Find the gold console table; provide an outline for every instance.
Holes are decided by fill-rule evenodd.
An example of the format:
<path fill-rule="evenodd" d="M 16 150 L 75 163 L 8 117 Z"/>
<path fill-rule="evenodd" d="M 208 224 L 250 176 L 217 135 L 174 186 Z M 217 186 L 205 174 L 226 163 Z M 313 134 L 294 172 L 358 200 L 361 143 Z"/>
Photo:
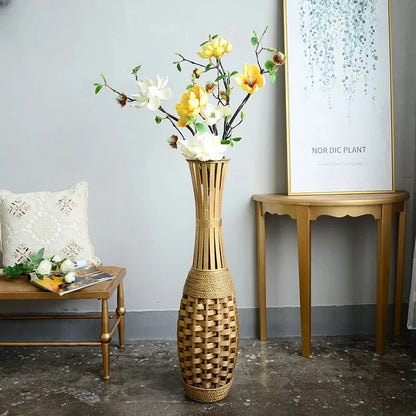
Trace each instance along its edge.
<path fill-rule="evenodd" d="M 118 329 L 119 341 L 119 347 L 124 348 L 124 322 L 126 310 L 124 306 L 124 302 L 123 279 L 126 273 L 126 269 L 122 268 L 121 267 L 102 267 L 102 270 L 115 275 L 113 279 L 69 293 L 63 296 L 59 296 L 54 293 L 43 290 L 27 282 L 26 277 L 22 276 L 14 280 L 9 280 L 4 277 L 0 278 L 0 300 L 59 300 L 88 299 L 101 300 L 101 314 L 53 314 L 29 316 L 23 315 L 6 315 L 0 316 L 1 319 L 101 319 L 101 333 L 98 341 L 73 341 L 51 342 L 46 341 L 38 342 L 0 342 L 0 346 L 100 346 L 102 350 L 103 379 L 110 379 L 109 371 L 110 357 L 109 347 L 112 337 L 116 329 Z M 109 314 L 108 305 L 108 301 L 116 290 L 117 294 L 117 305 L 115 314 Z M 115 320 L 110 329 L 110 318 Z"/>
<path fill-rule="evenodd" d="M 311 353 L 311 222 L 323 215 L 339 218 L 347 216 L 356 217 L 370 214 L 377 222 L 377 299 L 376 352 L 381 355 L 385 354 L 387 333 L 389 279 L 392 233 L 392 220 L 394 215 L 398 214 L 398 229 L 395 292 L 394 335 L 400 334 L 404 256 L 404 245 L 406 214 L 406 202 L 409 197 L 409 193 L 405 191 L 383 193 L 334 195 L 293 196 L 272 194 L 256 195 L 252 197 L 256 204 L 257 270 L 257 280 L 259 315 L 259 340 L 266 340 L 266 265 L 265 214 L 288 215 L 297 222 L 300 310 L 302 350 L 302 356 L 309 357 Z"/>

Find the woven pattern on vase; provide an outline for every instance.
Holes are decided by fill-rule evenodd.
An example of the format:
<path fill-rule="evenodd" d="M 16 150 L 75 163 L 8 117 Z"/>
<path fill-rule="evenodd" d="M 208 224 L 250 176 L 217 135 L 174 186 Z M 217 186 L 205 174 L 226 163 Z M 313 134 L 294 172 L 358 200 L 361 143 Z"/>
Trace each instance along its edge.
<path fill-rule="evenodd" d="M 178 328 L 178 352 L 182 378 L 186 393 L 191 399 L 204 402 L 209 402 L 221 400 L 227 395 L 233 381 L 238 349 L 238 319 L 235 296 L 233 291 L 229 296 L 216 298 L 199 298 L 184 293 L 179 313 Z M 190 275 L 198 274 L 197 270 L 190 270 Z M 219 271 L 220 273 L 229 275 L 228 271 Z"/>
<path fill-rule="evenodd" d="M 189 161 L 195 200 L 196 225 L 193 264 L 185 283 L 178 318 L 177 337 L 179 361 L 182 379 L 187 396 L 194 400 L 204 402 L 214 402 L 226 397 L 233 382 L 238 348 L 238 318 L 234 288 L 231 275 L 226 265 L 223 240 L 221 211 L 222 199 L 227 164 L 227 160 L 203 162 Z"/>

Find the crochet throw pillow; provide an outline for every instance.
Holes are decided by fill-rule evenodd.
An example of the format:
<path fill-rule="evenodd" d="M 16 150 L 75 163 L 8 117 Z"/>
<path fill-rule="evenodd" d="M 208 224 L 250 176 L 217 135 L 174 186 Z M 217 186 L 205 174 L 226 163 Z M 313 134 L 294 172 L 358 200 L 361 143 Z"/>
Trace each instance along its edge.
<path fill-rule="evenodd" d="M 62 191 L 56 192 L 40 192 L 15 194 L 9 191 L 3 191 L 0 195 L 0 217 L 1 225 L 3 265 L 7 266 L 27 261 L 31 255 L 37 253 L 41 248 L 45 248 L 45 257 L 50 257 L 56 254 L 73 260 L 85 259 L 89 264 L 100 264 L 99 259 L 94 254 L 94 250 L 88 232 L 87 210 L 88 202 L 88 186 L 86 182 L 79 182 Z"/>

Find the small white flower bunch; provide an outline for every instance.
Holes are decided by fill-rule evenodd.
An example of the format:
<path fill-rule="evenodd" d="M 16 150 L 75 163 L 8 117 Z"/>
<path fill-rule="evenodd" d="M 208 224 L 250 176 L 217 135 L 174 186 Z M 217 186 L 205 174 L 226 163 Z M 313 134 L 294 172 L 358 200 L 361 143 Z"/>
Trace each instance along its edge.
<path fill-rule="evenodd" d="M 63 275 L 67 283 L 73 282 L 75 279 L 75 275 L 73 272 L 77 265 L 69 259 L 63 258 L 57 255 L 55 255 L 48 259 L 44 257 L 44 247 L 39 252 L 31 256 L 27 262 L 23 263 L 17 263 L 13 266 L 9 266 L 3 269 L 5 276 L 9 278 L 16 278 L 23 274 L 35 273 L 37 277 L 41 279 L 45 276 L 52 274 L 59 275 Z"/>
<path fill-rule="evenodd" d="M 66 283 L 72 283 L 75 279 L 75 274 L 72 272 L 75 268 L 76 264 L 69 259 L 63 259 L 57 255 L 53 255 L 50 260 L 46 259 L 42 260 L 35 271 L 38 276 L 42 276 L 49 275 L 52 273 L 57 274 L 64 275 L 64 279 Z"/>

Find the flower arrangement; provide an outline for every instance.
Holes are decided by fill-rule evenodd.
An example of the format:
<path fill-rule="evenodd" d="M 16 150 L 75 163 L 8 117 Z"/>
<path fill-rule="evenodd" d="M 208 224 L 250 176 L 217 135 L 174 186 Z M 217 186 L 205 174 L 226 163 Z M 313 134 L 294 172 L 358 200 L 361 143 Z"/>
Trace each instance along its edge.
<path fill-rule="evenodd" d="M 162 101 L 170 99 L 173 91 L 168 86 L 168 76 L 154 79 L 139 79 L 138 75 L 141 65 L 133 68 L 132 73 L 135 77 L 138 87 L 138 93 L 129 95 L 118 91 L 108 84 L 106 79 L 102 73 L 103 83 L 94 83 L 96 95 L 104 86 L 116 94 L 118 102 L 122 108 L 128 103 L 132 106 L 139 108 L 146 107 L 150 110 L 156 112 L 155 120 L 158 124 L 167 119 L 177 132 L 168 138 L 169 145 L 176 150 L 180 144 L 182 154 L 189 159 L 197 159 L 202 161 L 222 159 L 227 148 L 240 141 L 242 137 L 234 136 L 234 130 L 243 122 L 244 116 L 243 108 L 249 99 L 265 85 L 264 75 L 268 74 L 272 83 L 276 81 L 276 74 L 280 66 L 284 64 L 286 58 L 284 54 L 274 48 L 262 46 L 262 42 L 268 28 L 267 26 L 259 37 L 253 29 L 251 43 L 254 48 L 255 64 L 245 64 L 242 72 L 226 70 L 223 63 L 224 55 L 232 51 L 232 44 L 223 37 L 216 35 L 209 35 L 208 39 L 200 45 L 201 50 L 196 54 L 208 63 L 191 60 L 178 53 L 179 59 L 174 63 L 178 71 L 182 71 L 183 64 L 188 64 L 194 67 L 191 73 L 191 79 L 179 102 L 174 105 L 176 116 L 162 107 Z M 234 88 L 231 82 L 232 78 L 236 86 L 240 87 L 246 94 L 234 111 L 231 107 L 231 98 Z M 273 54 L 271 59 L 266 60 L 263 66 L 260 61 L 260 55 L 264 52 L 269 52 Z M 186 139 L 184 132 L 184 128 L 191 137 Z M 202 84 L 204 77 L 208 79 Z"/>
<path fill-rule="evenodd" d="M 25 274 L 35 273 L 38 278 L 42 279 L 51 274 L 63 276 L 66 283 L 72 283 L 75 279 L 75 275 L 72 271 L 76 268 L 76 264 L 69 259 L 63 259 L 57 255 L 52 256 L 49 260 L 44 257 L 44 248 L 42 248 L 36 254 L 32 255 L 28 261 L 24 263 L 17 263 L 13 266 L 9 266 L 3 269 L 3 272 L 7 278 L 15 279 L 19 277 L 20 275 Z"/>

